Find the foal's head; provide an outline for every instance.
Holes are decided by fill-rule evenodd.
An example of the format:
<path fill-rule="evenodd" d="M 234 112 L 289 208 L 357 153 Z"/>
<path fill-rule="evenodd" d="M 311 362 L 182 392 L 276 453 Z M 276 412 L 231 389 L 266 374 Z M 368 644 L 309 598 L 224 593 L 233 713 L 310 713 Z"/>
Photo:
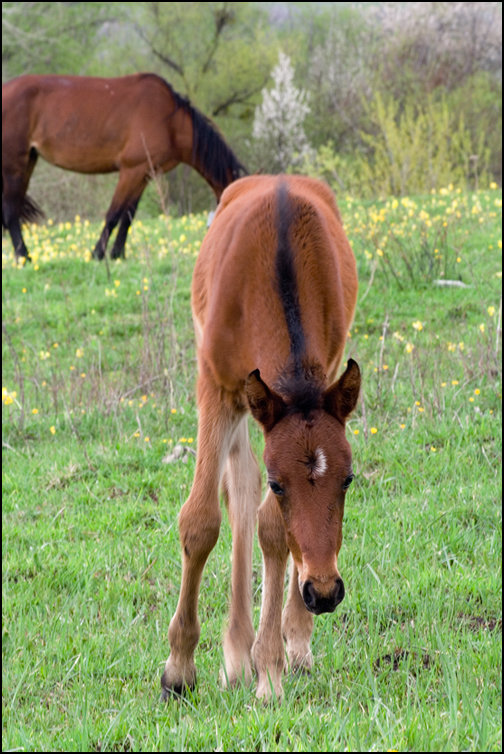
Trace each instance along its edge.
<path fill-rule="evenodd" d="M 317 614 L 333 611 L 344 597 L 344 585 L 337 567 L 337 558 L 341 544 L 345 494 L 353 479 L 351 448 L 345 436 L 345 421 L 357 403 L 360 386 L 360 373 L 357 363 L 350 358 L 345 372 L 334 385 L 324 391 L 311 384 L 291 402 L 267 386 L 261 379 L 259 369 L 251 373 L 246 384 L 246 392 L 252 414 L 263 426 L 265 437 L 264 459 L 268 474 L 268 483 L 282 513 L 287 544 L 298 569 L 299 588 L 307 610 Z"/>

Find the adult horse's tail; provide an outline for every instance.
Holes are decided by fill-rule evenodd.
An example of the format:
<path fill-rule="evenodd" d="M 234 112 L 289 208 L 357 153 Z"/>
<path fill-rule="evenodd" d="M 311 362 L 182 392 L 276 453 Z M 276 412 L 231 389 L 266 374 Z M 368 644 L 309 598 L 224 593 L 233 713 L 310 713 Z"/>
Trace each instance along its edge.
<path fill-rule="evenodd" d="M 15 209 L 17 216 L 21 222 L 34 222 L 45 217 L 44 213 L 40 207 L 32 198 L 27 195 L 24 196 L 21 206 L 14 208 L 9 203 L 4 197 L 3 182 L 3 177 L 2 180 L 2 227 L 8 230 L 12 215 L 12 210 Z"/>

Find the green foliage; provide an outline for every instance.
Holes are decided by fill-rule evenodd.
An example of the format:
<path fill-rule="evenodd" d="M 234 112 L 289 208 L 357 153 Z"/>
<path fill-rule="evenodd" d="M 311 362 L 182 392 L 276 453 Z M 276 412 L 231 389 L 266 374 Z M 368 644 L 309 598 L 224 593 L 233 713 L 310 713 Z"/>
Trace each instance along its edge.
<path fill-rule="evenodd" d="M 481 155 L 486 151 L 489 155 L 488 162 L 492 177 L 500 183 L 502 178 L 502 80 L 493 76 L 488 72 L 482 70 L 468 77 L 457 88 L 445 94 L 446 104 L 450 113 L 463 119 L 466 129 L 471 133 L 471 143 L 478 146 L 475 154 Z"/>
<path fill-rule="evenodd" d="M 343 191 L 364 197 L 368 195 L 362 173 L 360 162 L 336 149 L 334 142 L 331 140 L 326 144 L 321 145 L 316 152 L 306 155 L 302 167 L 302 173 L 325 180 L 331 187 L 336 194 Z"/>
<path fill-rule="evenodd" d="M 431 96 L 419 102 L 402 104 L 392 99 L 384 99 L 378 92 L 368 107 L 367 115 L 374 133 L 360 133 L 368 149 L 368 159 L 360 159 L 364 179 L 374 195 L 402 195 L 427 192 L 450 183 L 467 187 L 473 174 L 472 165 L 477 158 L 481 179 L 488 184 L 488 149 L 479 154 L 477 148 L 483 149 L 481 143 L 472 143 L 471 135 L 460 115 L 455 123 L 444 99 L 436 103 Z"/>
<path fill-rule="evenodd" d="M 121 12 L 122 3 L 114 3 L 114 9 L 111 13 L 112 4 L 96 2 L 31 2 L 27 3 L 5 2 L 2 6 L 2 80 L 5 81 L 25 73 L 88 74 L 93 72 L 96 60 L 100 55 L 106 42 L 105 35 L 99 33 L 110 21 L 112 16 Z"/>
<path fill-rule="evenodd" d="M 420 101 L 401 103 L 391 98 L 385 99 L 377 92 L 375 97 L 366 107 L 368 130 L 360 132 L 365 149 L 353 156 L 336 154 L 332 141 L 320 147 L 314 161 L 306 161 L 305 170 L 329 181 L 335 190 L 339 187 L 362 197 L 385 196 L 403 196 L 418 193 L 426 193 L 451 184 L 465 188 L 489 184 L 489 147 L 485 145 L 485 134 L 481 130 L 475 137 L 465 125 L 463 115 L 454 117 L 444 97 L 439 102 L 430 96 Z"/>

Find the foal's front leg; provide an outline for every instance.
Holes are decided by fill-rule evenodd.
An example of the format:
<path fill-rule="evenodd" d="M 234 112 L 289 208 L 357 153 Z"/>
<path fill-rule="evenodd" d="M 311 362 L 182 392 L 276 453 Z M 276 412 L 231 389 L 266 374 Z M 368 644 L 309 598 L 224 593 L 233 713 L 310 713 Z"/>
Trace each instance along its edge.
<path fill-rule="evenodd" d="M 284 648 L 281 629 L 284 580 L 288 552 L 281 512 L 272 493 L 269 492 L 258 510 L 258 536 L 263 555 L 264 573 L 263 594 L 259 627 L 252 651 L 253 658 L 258 677 L 257 696 L 266 700 L 270 699 L 274 693 L 278 700 L 282 694 L 282 676 L 285 666 Z"/>
<path fill-rule="evenodd" d="M 169 627 L 169 638 L 171 650 L 161 681 L 164 698 L 173 692 L 180 695 L 186 686 L 194 687 L 196 674 L 193 656 L 201 632 L 197 611 L 198 596 L 203 568 L 210 552 L 217 541 L 221 519 L 218 494 L 219 483 L 224 463 L 229 451 L 229 444 L 237 420 L 222 402 L 218 392 L 200 379 L 198 383 L 200 416 L 198 430 L 197 464 L 191 493 L 182 507 L 179 517 L 179 531 L 182 550 L 182 579 L 178 605 Z"/>
<path fill-rule="evenodd" d="M 298 570 L 292 559 L 288 598 L 282 616 L 282 631 L 285 639 L 288 659 L 291 670 L 310 671 L 313 663 L 313 658 L 310 646 L 310 641 L 313 630 L 313 615 L 306 608 L 298 586 Z"/>

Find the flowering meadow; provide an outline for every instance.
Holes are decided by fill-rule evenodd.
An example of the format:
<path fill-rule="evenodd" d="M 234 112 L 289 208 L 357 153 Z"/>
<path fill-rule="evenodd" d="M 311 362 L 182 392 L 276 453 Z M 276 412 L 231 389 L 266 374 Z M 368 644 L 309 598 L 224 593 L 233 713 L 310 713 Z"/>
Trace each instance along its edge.
<path fill-rule="evenodd" d="M 230 536 L 227 524 L 204 572 L 201 605 L 202 637 L 196 656 L 199 684 L 186 701 L 157 704 L 159 677 L 168 650 L 167 633 L 178 595 L 180 561 L 176 517 L 192 482 L 197 425 L 194 391 L 196 365 L 190 309 L 191 274 L 206 227 L 206 215 L 136 220 L 131 227 L 124 260 L 97 262 L 90 256 L 102 226 L 78 217 L 72 222 L 25 226 L 24 235 L 33 262 L 16 264 L 9 238 L 2 240 L 3 303 L 2 388 L 3 480 L 3 748 L 22 750 L 337 750 L 501 751 L 501 362 L 502 283 L 501 192 L 494 183 L 488 189 L 466 193 L 449 186 L 427 196 L 368 202 L 340 196 L 339 207 L 357 260 L 360 288 L 355 319 L 348 337 L 346 356 L 355 358 L 363 371 L 363 395 L 346 431 L 353 450 L 355 482 L 347 498 L 343 543 L 339 563 L 348 593 L 336 613 L 315 619 L 313 675 L 286 678 L 282 711 L 261 706 L 248 686 L 223 693 L 218 684 L 221 636 L 229 585 Z M 254 551 L 254 614 L 258 617 L 261 586 L 261 557 Z M 263 438 L 251 421 L 252 444 L 260 458 Z"/>

